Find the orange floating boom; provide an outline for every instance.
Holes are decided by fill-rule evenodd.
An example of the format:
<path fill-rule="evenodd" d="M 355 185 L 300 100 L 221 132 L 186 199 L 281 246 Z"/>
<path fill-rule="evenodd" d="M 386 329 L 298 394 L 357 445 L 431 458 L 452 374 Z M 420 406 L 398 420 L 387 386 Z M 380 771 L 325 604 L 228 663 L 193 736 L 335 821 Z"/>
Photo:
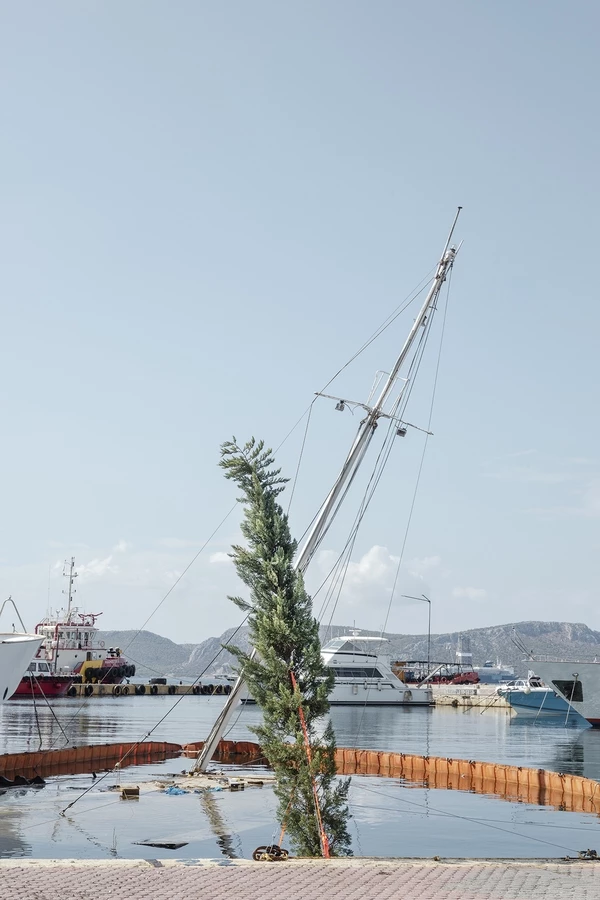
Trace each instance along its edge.
<path fill-rule="evenodd" d="M 567 811 L 600 814 L 600 782 L 580 776 L 488 762 L 438 757 L 428 757 L 383 751 L 337 748 L 336 753 L 336 767 L 339 775 L 361 775 L 402 779 L 411 784 L 420 784 L 439 789 L 451 789 L 495 796 L 505 800 L 525 802 L 541 806 L 551 806 Z M 204 742 L 194 742 L 183 745 L 164 742 L 144 742 L 84 746 L 75 748 L 0 755 L 0 775 L 13 781 L 17 775 L 27 778 L 89 773 L 112 768 L 118 763 L 122 768 L 174 758 L 182 754 L 195 757 Z M 268 764 L 260 745 L 247 741 L 221 741 L 213 757 L 215 761 L 237 764 Z"/>

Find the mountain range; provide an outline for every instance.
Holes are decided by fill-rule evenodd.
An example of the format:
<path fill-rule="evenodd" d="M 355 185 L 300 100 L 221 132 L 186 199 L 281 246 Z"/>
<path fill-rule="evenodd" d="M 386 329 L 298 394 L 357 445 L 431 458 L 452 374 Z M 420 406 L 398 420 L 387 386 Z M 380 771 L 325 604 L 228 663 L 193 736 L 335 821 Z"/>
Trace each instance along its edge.
<path fill-rule="evenodd" d="M 517 645 L 524 646 L 535 655 L 566 656 L 582 660 L 600 657 L 600 632 L 579 623 L 528 621 L 448 633 L 431 635 L 431 660 L 440 662 L 453 661 L 460 638 L 464 650 L 470 645 L 474 665 L 480 665 L 489 660 L 513 666 L 518 675 L 524 675 L 531 665 Z M 218 637 L 211 637 L 197 644 L 192 643 L 178 644 L 166 638 L 148 631 L 105 631 L 98 634 L 108 647 L 118 646 L 129 659 L 136 664 L 137 674 L 143 676 L 163 675 L 182 676 L 197 676 L 203 673 L 231 672 L 236 659 L 221 647 L 232 642 L 244 650 L 248 650 L 248 628 L 244 626 L 238 629 L 229 629 Z M 385 651 L 398 660 L 427 659 L 427 635 L 388 634 L 386 636 L 390 642 Z M 354 630 L 349 626 L 336 626 L 321 629 L 322 642 Z M 376 635 L 380 633 L 362 629 L 361 634 Z"/>

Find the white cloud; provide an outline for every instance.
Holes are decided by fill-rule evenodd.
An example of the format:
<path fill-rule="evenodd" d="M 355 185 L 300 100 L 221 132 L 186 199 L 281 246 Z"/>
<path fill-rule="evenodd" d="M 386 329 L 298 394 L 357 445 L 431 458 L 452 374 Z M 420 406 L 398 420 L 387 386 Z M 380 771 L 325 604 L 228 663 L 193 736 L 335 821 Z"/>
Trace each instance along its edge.
<path fill-rule="evenodd" d="M 438 569 L 441 564 L 441 557 L 436 555 L 427 557 L 411 559 L 406 562 L 406 568 L 409 574 L 416 578 L 422 578 L 433 570 Z"/>
<path fill-rule="evenodd" d="M 464 598 L 470 600 L 481 600 L 486 598 L 487 592 L 485 589 L 472 587 L 462 587 L 458 586 L 452 589 L 452 596 L 459 598 Z"/>
<path fill-rule="evenodd" d="M 354 608 L 363 604 L 376 605 L 388 601 L 400 558 L 391 554 L 385 546 L 373 545 L 359 560 L 350 562 L 346 572 L 338 606 L 341 612 L 344 606 Z M 326 550 L 320 552 L 317 558 L 315 568 L 318 574 L 313 569 L 309 591 L 322 582 L 323 578 L 330 573 L 338 557 L 336 551 Z M 325 595 L 325 590 L 315 600 L 316 609 Z M 337 597 L 337 589 L 333 592 Z"/>
<path fill-rule="evenodd" d="M 132 545 L 127 542 L 123 540 L 121 540 L 113 547 L 113 551 L 116 552 L 123 553 L 131 549 Z"/>
<path fill-rule="evenodd" d="M 390 577 L 394 575 L 399 561 L 399 557 L 392 555 L 385 547 L 374 545 L 362 556 L 358 562 L 349 562 L 345 585 L 351 590 L 361 590 L 365 587 L 382 586 L 390 582 Z"/>
<path fill-rule="evenodd" d="M 228 553 L 220 551 L 212 553 L 209 558 L 209 563 L 224 564 L 231 564 L 232 560 Z"/>
<path fill-rule="evenodd" d="M 78 575 L 81 579 L 97 578 L 101 578 L 108 574 L 117 574 L 120 568 L 113 563 L 113 556 L 111 554 L 103 559 L 95 558 L 84 564 L 79 564 L 76 568 Z"/>

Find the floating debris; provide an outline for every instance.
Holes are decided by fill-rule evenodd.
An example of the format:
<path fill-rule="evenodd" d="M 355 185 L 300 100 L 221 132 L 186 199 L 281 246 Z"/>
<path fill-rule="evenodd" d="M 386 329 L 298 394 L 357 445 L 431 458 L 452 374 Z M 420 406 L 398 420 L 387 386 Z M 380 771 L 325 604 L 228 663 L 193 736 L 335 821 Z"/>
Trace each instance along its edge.
<path fill-rule="evenodd" d="M 188 845 L 187 841 L 160 840 L 154 841 L 147 840 L 149 841 L 135 841 L 134 844 L 144 846 L 167 849 L 175 850 Z"/>
<path fill-rule="evenodd" d="M 17 774 L 13 780 L 0 775 L 0 788 L 26 787 L 27 786 L 45 786 L 45 780 L 38 775 L 31 778 L 27 778 Z"/>
<path fill-rule="evenodd" d="M 139 785 L 124 785 L 121 790 L 121 799 L 126 800 L 139 800 L 140 794 L 140 789 Z"/>

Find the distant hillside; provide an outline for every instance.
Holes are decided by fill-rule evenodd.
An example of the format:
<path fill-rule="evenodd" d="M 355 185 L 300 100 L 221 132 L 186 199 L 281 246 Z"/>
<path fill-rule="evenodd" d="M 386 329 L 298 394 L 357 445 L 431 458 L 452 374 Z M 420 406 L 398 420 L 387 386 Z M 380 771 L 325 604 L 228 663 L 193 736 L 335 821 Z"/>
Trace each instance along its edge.
<path fill-rule="evenodd" d="M 514 642 L 515 637 L 537 655 L 572 656 L 582 660 L 600 657 L 600 632 L 594 631 L 583 624 L 531 621 L 431 636 L 431 658 L 437 661 L 453 661 L 460 633 L 469 639 L 475 666 L 491 660 L 514 666 L 518 674 L 525 674 L 528 666 Z M 107 646 L 119 646 L 136 665 L 139 675 L 166 674 L 184 676 L 197 675 L 205 671 L 230 671 L 235 662 L 231 655 L 221 650 L 221 646 L 230 642 L 235 629 L 230 629 L 218 637 L 211 637 L 199 644 L 177 644 L 168 639 L 144 630 L 138 635 L 133 631 L 103 631 L 100 636 Z M 427 655 L 427 635 L 387 634 L 390 643 L 388 651 L 395 659 L 425 659 Z M 244 649 L 248 649 L 247 626 L 237 632 L 234 643 Z M 349 632 L 350 626 L 334 626 L 333 636 Z M 328 639 L 333 635 L 323 629 L 322 639 Z M 367 636 L 378 632 L 363 630 Z"/>

